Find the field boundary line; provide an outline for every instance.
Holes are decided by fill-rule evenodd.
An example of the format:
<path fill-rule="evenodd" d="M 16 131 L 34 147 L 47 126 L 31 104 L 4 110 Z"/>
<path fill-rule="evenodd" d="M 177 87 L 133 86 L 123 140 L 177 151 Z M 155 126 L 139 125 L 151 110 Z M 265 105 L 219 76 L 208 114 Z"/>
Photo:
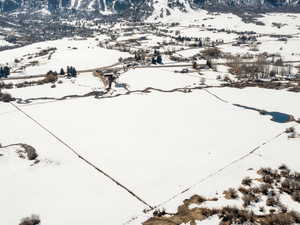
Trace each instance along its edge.
<path fill-rule="evenodd" d="M 12 103 L 10 103 L 11 105 L 28 118 L 53 137 L 68 149 L 80 159 L 87 164 L 102 174 L 109 179 L 114 183 L 119 186 L 123 189 L 140 202 L 147 206 L 150 210 L 153 209 L 153 206 L 152 206 L 145 201 L 131 190 L 104 171 L 91 162 L 85 158 L 80 154 L 72 147 L 56 135 L 46 127 L 39 122 L 20 108 L 14 104 Z"/>

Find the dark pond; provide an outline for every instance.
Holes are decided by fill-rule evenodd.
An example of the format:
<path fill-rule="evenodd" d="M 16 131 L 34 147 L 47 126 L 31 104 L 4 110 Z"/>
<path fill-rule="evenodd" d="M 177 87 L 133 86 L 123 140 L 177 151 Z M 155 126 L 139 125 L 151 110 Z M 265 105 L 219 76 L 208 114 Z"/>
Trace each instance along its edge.
<path fill-rule="evenodd" d="M 256 111 L 260 113 L 262 115 L 267 115 L 272 117 L 271 120 L 278 123 L 283 123 L 290 122 L 292 117 L 291 115 L 285 113 L 277 112 L 268 112 L 268 111 L 255 108 L 242 105 L 238 104 L 232 104 L 235 106 L 250 110 Z"/>

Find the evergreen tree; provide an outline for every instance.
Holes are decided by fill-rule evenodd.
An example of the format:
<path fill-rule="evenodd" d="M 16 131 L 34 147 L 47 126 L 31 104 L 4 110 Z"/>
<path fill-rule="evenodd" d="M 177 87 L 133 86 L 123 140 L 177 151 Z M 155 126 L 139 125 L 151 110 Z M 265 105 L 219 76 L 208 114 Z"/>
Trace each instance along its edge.
<path fill-rule="evenodd" d="M 67 76 L 70 76 L 71 75 L 70 71 L 71 73 L 70 69 L 69 65 L 68 67 L 67 65 Z"/>
<path fill-rule="evenodd" d="M 210 59 L 208 59 L 207 62 L 207 66 L 210 68 L 212 68 L 212 63 Z"/>
<path fill-rule="evenodd" d="M 7 66 L 3 66 L 5 67 L 0 67 L 0 78 L 7 78 L 10 74 L 10 68 Z"/>
<path fill-rule="evenodd" d="M 75 77 L 77 76 L 77 72 L 74 66 L 73 69 L 72 73 L 73 71 L 72 76 Z"/>
<path fill-rule="evenodd" d="M 0 78 L 3 78 L 4 76 L 4 72 L 2 67 L 0 67 Z"/>
<path fill-rule="evenodd" d="M 203 44 L 201 40 L 199 42 L 199 47 L 203 47 Z"/>
<path fill-rule="evenodd" d="M 158 55 L 156 61 L 158 64 L 163 64 L 161 55 Z"/>
<path fill-rule="evenodd" d="M 155 57 L 152 57 L 152 64 L 156 64 L 157 63 Z"/>
<path fill-rule="evenodd" d="M 63 68 L 61 68 L 60 73 L 60 75 L 65 75 L 65 72 Z"/>

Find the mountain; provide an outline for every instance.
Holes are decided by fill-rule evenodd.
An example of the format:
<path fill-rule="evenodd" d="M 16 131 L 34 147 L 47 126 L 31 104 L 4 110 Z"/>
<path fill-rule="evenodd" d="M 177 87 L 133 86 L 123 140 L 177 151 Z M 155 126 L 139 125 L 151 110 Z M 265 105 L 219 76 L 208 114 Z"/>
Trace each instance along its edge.
<path fill-rule="evenodd" d="M 140 16 L 146 16 L 154 12 L 158 13 L 161 17 L 169 14 L 176 9 L 185 12 L 191 9 L 197 9 L 202 8 L 206 9 L 237 10 L 254 10 L 258 9 L 269 10 L 299 10 L 300 6 L 300 0 L 0 0 L 0 12 L 10 12 L 16 10 L 23 10 L 32 11 L 44 9 L 54 12 L 67 10 L 86 11 L 95 11 L 104 14 L 123 14 L 129 12 L 133 15 L 135 13 Z"/>
<path fill-rule="evenodd" d="M 99 11 L 103 13 L 116 13 L 136 7 L 140 5 L 146 6 L 151 4 L 151 2 L 143 0 L 0 0 L 0 11 L 5 12 L 16 10 L 32 10 L 47 9 L 52 12 L 58 10 L 69 9 L 82 10 L 95 11 Z"/>

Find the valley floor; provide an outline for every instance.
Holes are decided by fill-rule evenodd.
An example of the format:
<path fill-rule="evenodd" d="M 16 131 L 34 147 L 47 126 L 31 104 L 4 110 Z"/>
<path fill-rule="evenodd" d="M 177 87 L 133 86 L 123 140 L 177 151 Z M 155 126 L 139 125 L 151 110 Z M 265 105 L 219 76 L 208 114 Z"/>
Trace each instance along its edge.
<path fill-rule="evenodd" d="M 142 68 L 134 67 L 121 73 L 117 84 L 126 84 L 126 88 L 115 85 L 110 91 L 106 92 L 102 81 L 91 72 L 84 72 L 73 78 L 59 77 L 54 88 L 52 83 L 4 90 L 18 100 L 8 103 L 0 102 L 0 122 L 2 130 L 0 138 L 0 163 L 1 193 L 0 197 L 1 225 L 19 224 L 21 218 L 34 214 L 39 215 L 43 225 L 118 225 L 125 224 L 138 225 L 152 217 L 154 210 L 161 209 L 174 214 L 184 200 L 196 194 L 220 199 L 213 203 L 205 203 L 205 206 L 219 207 L 225 204 L 222 192 L 231 187 L 238 188 L 244 176 L 257 177 L 256 171 L 263 167 L 275 168 L 285 163 L 291 170 L 300 171 L 299 156 L 300 126 L 296 119 L 300 118 L 299 93 L 286 90 L 278 90 L 250 87 L 240 89 L 223 86 L 224 81 L 217 76 L 232 76 L 225 66 L 218 66 L 217 70 L 206 68 L 196 73 L 177 73 L 173 71 L 187 68 L 178 63 L 178 68 L 168 68 L 156 67 Z M 120 57 L 126 58 L 131 54 L 109 49 L 99 48 L 98 43 L 108 38 L 98 34 L 98 42 L 94 39 L 82 40 L 69 40 L 65 39 L 52 42 L 45 42 L 2 52 L 0 63 L 10 63 L 16 70 L 31 61 L 27 56 L 34 56 L 42 49 L 55 46 L 57 48 L 50 59 L 46 56 L 37 57 L 41 64 L 35 66 L 29 65 L 20 73 L 13 71 L 12 77 L 43 74 L 52 68 L 58 71 L 61 67 L 74 66 L 80 70 L 108 66 L 117 62 Z M 19 157 L 23 149 L 18 145 L 4 147 L 16 143 L 23 143 L 33 146 L 39 155 L 35 162 Z M 300 49 L 292 43 L 300 42 L 299 36 L 295 35 L 295 40 L 282 51 L 287 60 L 299 60 Z M 300 204 L 291 200 L 288 196 L 284 196 L 281 201 L 290 209 L 300 211 Z M 221 221 L 215 216 L 206 221 L 197 221 L 198 225 L 208 224 L 217 225 Z M 292 116 L 296 120 L 283 121 L 276 119 L 278 115 Z M 3 82 L 16 84 L 24 80 L 4 80 Z M 285 130 L 294 127 L 294 139 Z M 263 42 L 262 52 L 269 49 L 268 42 Z M 222 50 L 230 52 L 232 47 L 221 45 Z M 182 54 L 193 55 L 196 50 L 183 51 Z M 21 63 L 13 64 L 15 57 L 24 59 Z M 230 205 L 240 206 L 237 201 L 231 201 Z M 249 51 L 242 48 L 236 48 L 237 52 Z M 256 211 L 258 206 L 254 205 L 248 208 Z M 166 65 L 172 65 L 170 61 L 166 58 Z M 230 34 L 227 41 L 232 41 Z"/>

